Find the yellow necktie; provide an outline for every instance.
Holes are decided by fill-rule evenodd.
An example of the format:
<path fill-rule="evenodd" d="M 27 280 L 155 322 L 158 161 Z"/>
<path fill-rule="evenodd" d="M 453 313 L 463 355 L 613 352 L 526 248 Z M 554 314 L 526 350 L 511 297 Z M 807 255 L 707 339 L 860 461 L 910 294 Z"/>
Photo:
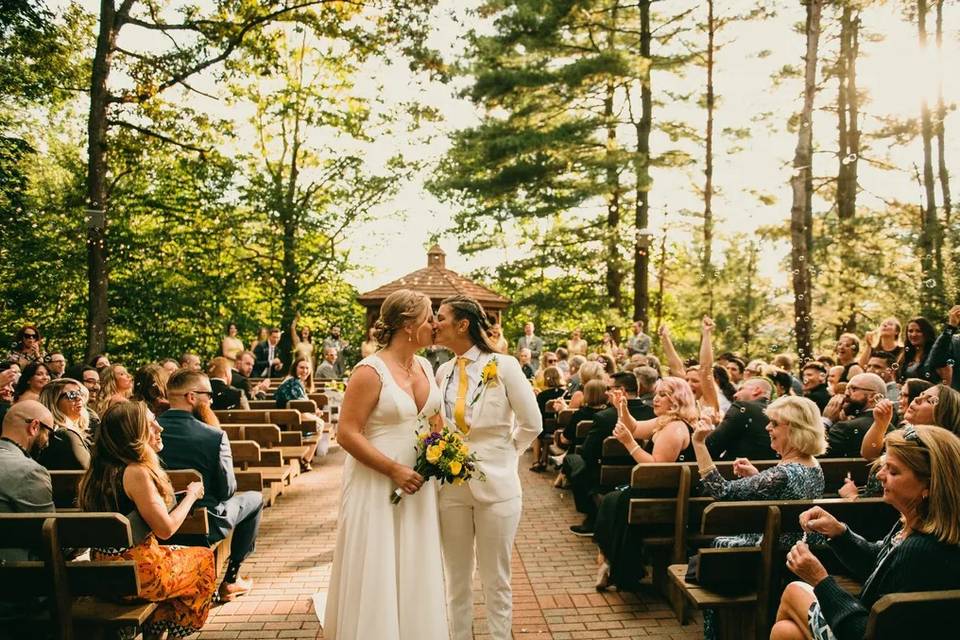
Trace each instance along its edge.
<path fill-rule="evenodd" d="M 458 357 L 457 362 L 459 381 L 456 400 L 454 408 L 454 419 L 455 423 L 462 433 L 466 434 L 469 432 L 469 428 L 465 421 L 466 405 L 466 399 L 468 384 L 468 378 L 466 368 L 468 359 L 464 357 Z"/>

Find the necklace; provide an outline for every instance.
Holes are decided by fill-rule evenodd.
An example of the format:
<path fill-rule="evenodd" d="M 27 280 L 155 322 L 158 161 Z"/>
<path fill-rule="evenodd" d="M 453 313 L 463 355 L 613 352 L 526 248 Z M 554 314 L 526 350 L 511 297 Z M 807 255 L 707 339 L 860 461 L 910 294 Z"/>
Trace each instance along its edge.
<path fill-rule="evenodd" d="M 391 353 L 391 358 L 397 365 L 406 375 L 409 380 L 413 377 L 413 372 L 415 364 L 415 359 L 411 357 L 408 364 L 401 361 L 395 354 Z"/>

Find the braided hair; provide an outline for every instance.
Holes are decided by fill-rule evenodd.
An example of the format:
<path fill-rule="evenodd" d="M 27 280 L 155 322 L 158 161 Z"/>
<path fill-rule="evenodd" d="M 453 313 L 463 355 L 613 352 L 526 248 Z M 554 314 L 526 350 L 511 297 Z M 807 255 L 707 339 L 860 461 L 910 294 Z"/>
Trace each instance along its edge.
<path fill-rule="evenodd" d="M 468 332 L 472 341 L 482 352 L 491 353 L 498 352 L 490 336 L 492 324 L 480 303 L 475 299 L 465 295 L 454 295 L 443 300 L 440 304 L 448 306 L 452 310 L 454 319 L 458 321 L 463 320 L 469 320 Z"/>

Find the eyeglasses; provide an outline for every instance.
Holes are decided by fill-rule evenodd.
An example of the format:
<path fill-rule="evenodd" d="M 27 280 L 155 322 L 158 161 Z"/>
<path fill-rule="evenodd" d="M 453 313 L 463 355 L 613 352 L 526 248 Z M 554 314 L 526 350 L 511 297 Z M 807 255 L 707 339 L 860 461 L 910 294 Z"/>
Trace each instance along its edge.
<path fill-rule="evenodd" d="M 35 421 L 43 428 L 46 429 L 52 433 L 57 430 L 53 427 L 36 418 L 24 418 L 25 422 L 29 424 Z"/>
<path fill-rule="evenodd" d="M 930 404 L 931 406 L 935 406 L 939 400 L 938 396 L 936 396 L 925 394 L 920 394 L 912 401 L 918 405 L 926 404 Z"/>
<path fill-rule="evenodd" d="M 204 395 L 211 396 L 211 398 L 213 393 L 212 391 L 202 390 L 193 390 L 192 393 L 200 395 Z"/>
<path fill-rule="evenodd" d="M 76 390 L 68 391 L 63 393 L 59 396 L 58 401 L 64 399 L 71 401 L 75 401 L 82 398 L 81 392 Z"/>

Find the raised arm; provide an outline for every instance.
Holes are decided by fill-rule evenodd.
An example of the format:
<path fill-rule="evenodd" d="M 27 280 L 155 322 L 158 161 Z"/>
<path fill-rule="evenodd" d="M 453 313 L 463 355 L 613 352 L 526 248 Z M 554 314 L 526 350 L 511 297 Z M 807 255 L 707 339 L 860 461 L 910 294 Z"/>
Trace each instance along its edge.
<path fill-rule="evenodd" d="M 879 330 L 872 330 L 865 333 L 863 340 L 861 342 L 861 349 L 858 360 L 860 367 L 865 368 L 872 354 L 874 341 L 879 339 Z"/>
<path fill-rule="evenodd" d="M 873 461 L 883 453 L 883 441 L 893 417 L 894 407 L 890 400 L 885 399 L 877 402 L 873 412 L 873 423 L 863 437 L 860 450 L 861 456 L 868 461 Z"/>
<path fill-rule="evenodd" d="M 720 409 L 716 383 L 713 378 L 713 365 L 712 332 L 715 326 L 713 321 L 709 316 L 704 316 L 702 323 L 701 343 L 699 357 L 699 376 L 700 380 L 702 405 L 712 407 L 716 416 L 720 416 Z"/>
<path fill-rule="evenodd" d="M 661 325 L 658 332 L 661 339 L 661 345 L 668 364 L 668 369 L 671 375 L 682 378 L 685 374 L 685 370 L 683 363 L 675 349 L 670 338 L 669 330 L 665 325 Z"/>
<path fill-rule="evenodd" d="M 297 327 L 300 316 L 299 312 L 297 312 L 292 320 L 290 329 L 292 349 L 296 349 L 298 347 L 301 341 L 298 334 Z"/>

